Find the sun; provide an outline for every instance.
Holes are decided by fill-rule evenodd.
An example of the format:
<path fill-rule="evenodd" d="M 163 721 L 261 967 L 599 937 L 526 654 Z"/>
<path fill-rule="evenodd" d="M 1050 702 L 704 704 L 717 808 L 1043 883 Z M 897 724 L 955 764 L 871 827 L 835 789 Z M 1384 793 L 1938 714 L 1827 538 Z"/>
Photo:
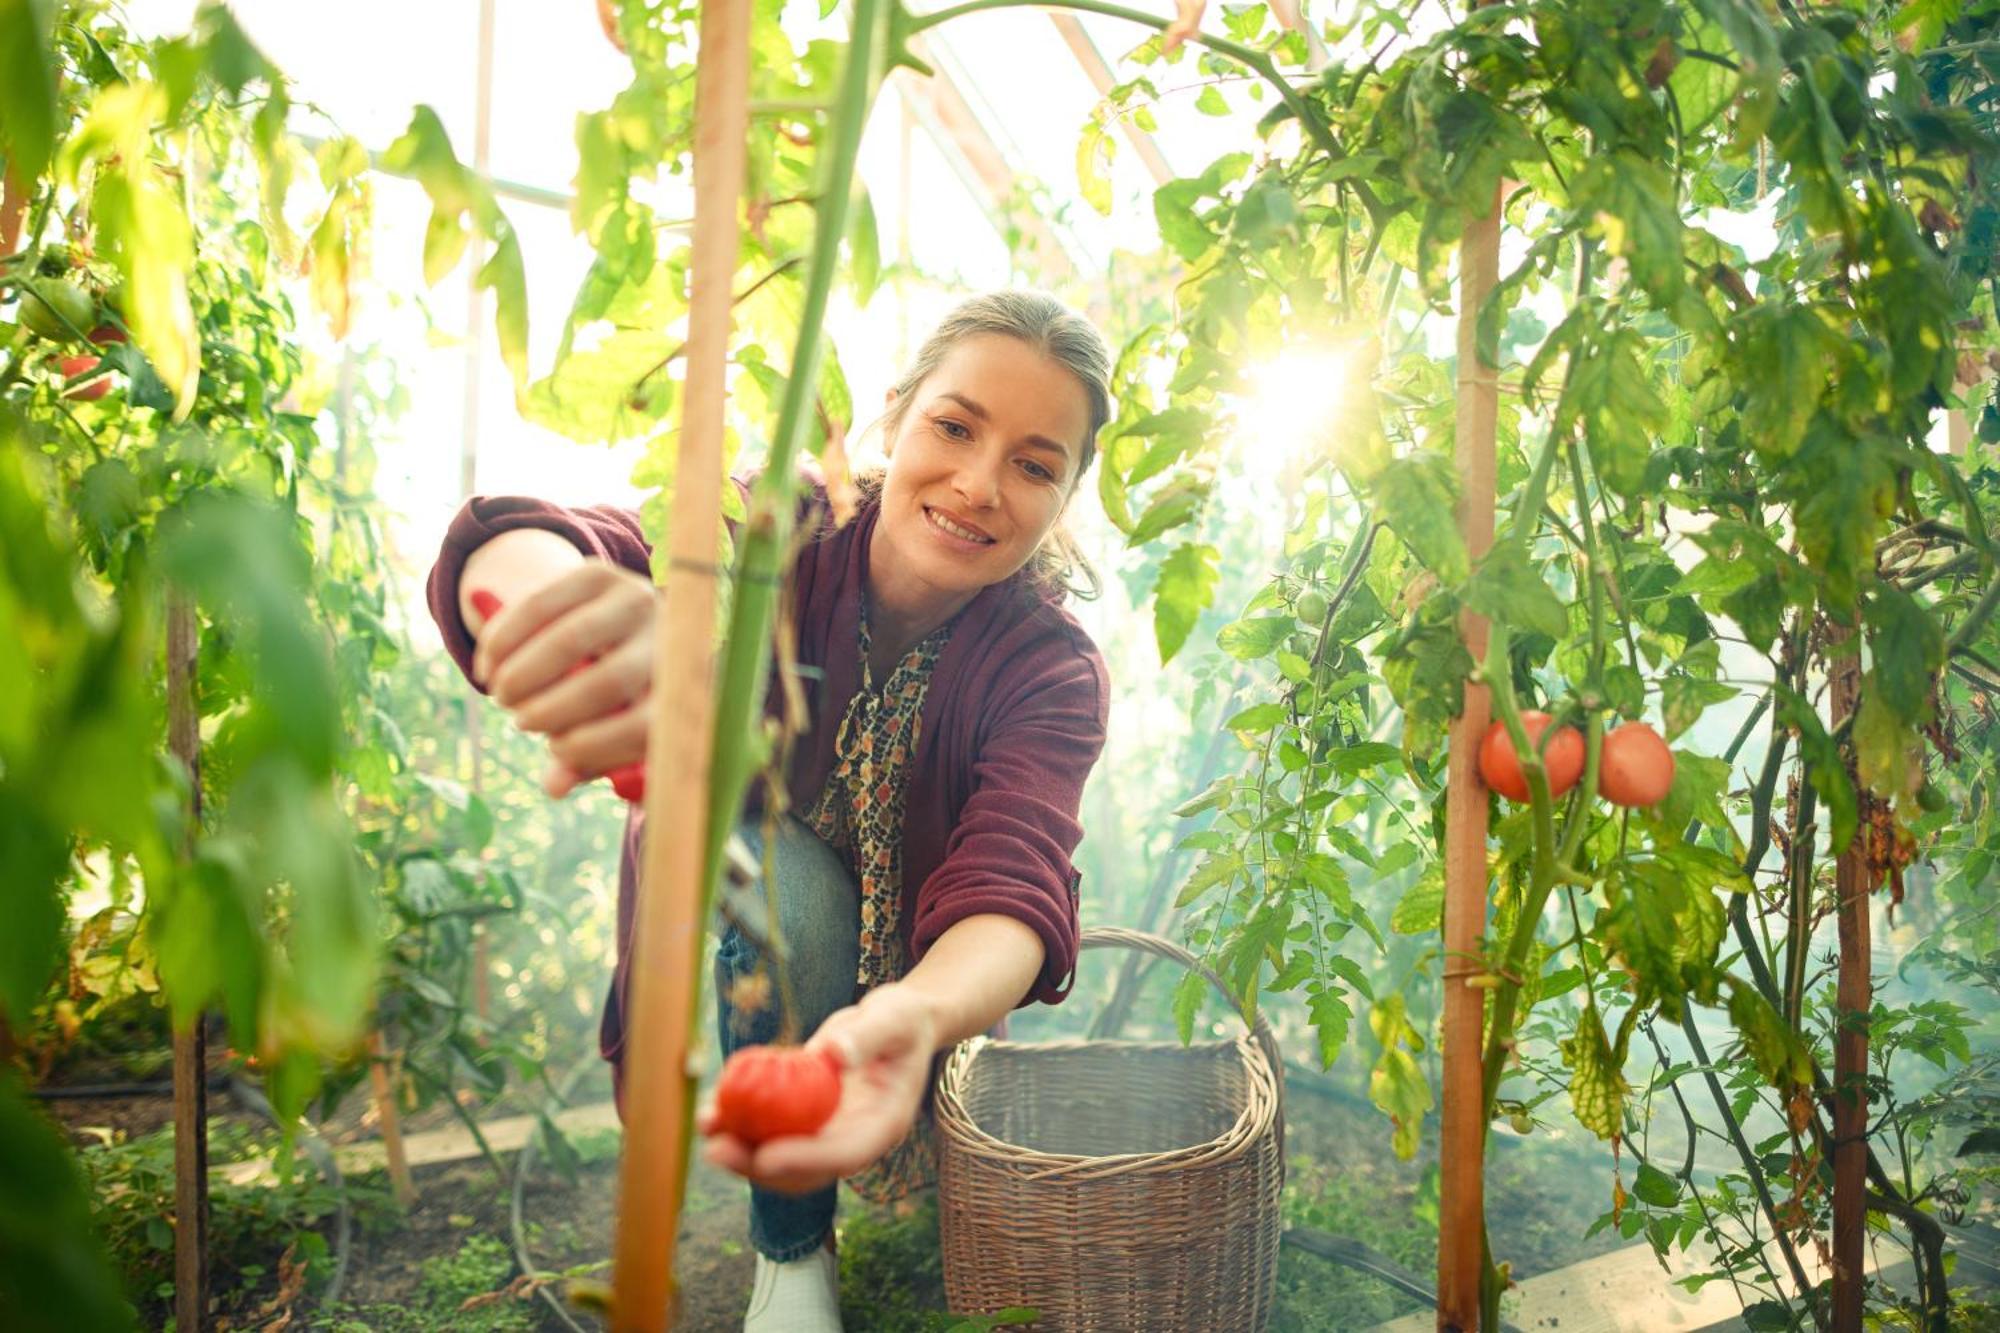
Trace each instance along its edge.
<path fill-rule="evenodd" d="M 1339 453 L 1342 441 L 1355 434 L 1357 415 L 1374 412 L 1368 380 L 1374 358 L 1372 339 L 1355 338 L 1290 348 L 1245 374 L 1249 390 L 1236 413 L 1238 445 L 1253 467 L 1274 476 Z"/>

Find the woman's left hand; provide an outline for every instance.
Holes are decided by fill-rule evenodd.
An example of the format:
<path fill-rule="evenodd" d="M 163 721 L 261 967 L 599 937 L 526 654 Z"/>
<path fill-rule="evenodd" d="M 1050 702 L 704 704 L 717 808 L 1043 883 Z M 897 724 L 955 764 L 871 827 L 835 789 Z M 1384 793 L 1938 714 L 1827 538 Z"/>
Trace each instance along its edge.
<path fill-rule="evenodd" d="M 937 1041 L 937 1020 L 929 1004 L 914 991 L 889 982 L 870 991 L 862 1000 L 829 1016 L 806 1044 L 809 1049 L 830 1048 L 842 1064 L 841 1100 L 832 1118 L 815 1135 L 782 1137 L 754 1146 L 717 1130 L 713 1099 L 703 1105 L 696 1123 L 708 1140 L 703 1152 L 706 1159 L 767 1189 L 796 1194 L 808 1193 L 864 1169 L 882 1157 L 909 1132 L 925 1094 Z"/>

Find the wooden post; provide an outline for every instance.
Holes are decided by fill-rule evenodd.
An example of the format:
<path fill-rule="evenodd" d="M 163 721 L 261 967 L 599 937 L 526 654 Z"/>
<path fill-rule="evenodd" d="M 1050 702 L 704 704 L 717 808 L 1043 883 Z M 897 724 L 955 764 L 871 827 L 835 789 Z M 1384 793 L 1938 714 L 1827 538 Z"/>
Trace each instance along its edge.
<path fill-rule="evenodd" d="M 747 134 L 749 0 L 702 0 L 694 140 L 695 208 L 685 389 L 671 517 L 669 565 L 658 635 L 647 757 L 647 798 L 643 861 L 630 961 L 629 1028 L 624 1063 L 625 1131 L 614 1259 L 612 1328 L 618 1333 L 648 1333 L 668 1327 L 676 1312 L 673 1267 L 690 1142 L 695 1081 L 690 1066 L 705 923 L 699 918 L 706 853 L 715 704 L 716 536 L 719 523 L 726 366 Z"/>
<path fill-rule="evenodd" d="M 1866 829 L 1862 829 L 1836 858 L 1838 960 L 1833 1119 L 1832 1322 L 1833 1333 L 1861 1333 L 1865 1274 L 1866 1191 L 1868 1103 L 1866 1084 L 1872 989 L 1870 966 L 1870 888 L 1866 858 Z M 1829 673 L 1831 711 L 1835 724 L 1853 715 L 1860 701 L 1860 662 L 1851 654 L 1832 662 Z"/>
<path fill-rule="evenodd" d="M 1467 982 L 1485 969 L 1480 956 L 1487 915 L 1487 833 L 1489 794 L 1477 770 L 1477 750 L 1490 719 L 1490 700 L 1484 684 L 1467 684 L 1462 711 L 1451 727 L 1447 769 L 1442 1046 L 1440 1219 L 1437 1328 L 1443 1333 L 1468 1333 L 1479 1328 L 1480 1286 L 1484 1266 L 1483 1153 L 1486 1135 L 1482 1055 L 1486 991 Z M 1460 484 L 1459 521 L 1465 548 L 1476 562 L 1493 543 L 1496 475 L 1497 372 L 1478 358 L 1478 316 L 1498 277 L 1499 197 L 1497 187 L 1491 212 L 1467 227 L 1460 254 L 1455 454 Z M 1486 619 L 1467 610 L 1461 621 L 1466 648 L 1476 663 L 1484 660 L 1489 634 Z"/>
<path fill-rule="evenodd" d="M 177 1327 L 185 1333 L 198 1333 L 206 1327 L 207 1224 L 208 1207 L 206 1119 L 206 1036 L 204 1016 L 199 1014 L 172 1033 L 175 1167 L 175 1306 Z M 202 816 L 199 716 L 194 692 L 199 641 L 194 605 L 177 594 L 169 597 L 166 615 L 167 695 L 170 750 L 183 764 L 190 783 L 187 854 L 191 854 Z"/>
<path fill-rule="evenodd" d="M 390 1067 L 392 1058 L 381 1031 L 377 1029 L 370 1034 L 369 1047 L 371 1087 L 382 1139 L 387 1167 L 395 1199 L 406 1210 L 415 1203 L 415 1192 L 400 1126 L 400 1114 Z"/>

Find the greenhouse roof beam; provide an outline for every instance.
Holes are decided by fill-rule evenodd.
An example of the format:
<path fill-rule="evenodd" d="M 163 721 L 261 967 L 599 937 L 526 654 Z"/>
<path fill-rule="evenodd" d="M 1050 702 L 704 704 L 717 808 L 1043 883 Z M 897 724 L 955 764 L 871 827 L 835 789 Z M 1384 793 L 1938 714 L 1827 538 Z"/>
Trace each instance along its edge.
<path fill-rule="evenodd" d="M 996 230 L 1004 233 L 1010 222 L 1018 225 L 1040 271 L 1053 278 L 1068 278 L 1080 269 L 1075 255 L 1047 219 L 1031 212 L 1010 219 L 1007 206 L 1016 186 L 1017 173 L 957 85 L 921 38 L 909 39 L 910 52 L 938 72 L 926 77 L 902 70 L 896 83 L 904 103 L 944 152 Z"/>
<path fill-rule="evenodd" d="M 1073 14 L 1062 11 L 1049 11 L 1048 16 L 1101 97 L 1108 97 L 1115 83 L 1112 70 L 1093 40 Z M 1119 127 L 1136 151 L 1157 185 L 1165 185 L 1176 175 L 1153 137 L 1121 115 L 1117 120 Z"/>

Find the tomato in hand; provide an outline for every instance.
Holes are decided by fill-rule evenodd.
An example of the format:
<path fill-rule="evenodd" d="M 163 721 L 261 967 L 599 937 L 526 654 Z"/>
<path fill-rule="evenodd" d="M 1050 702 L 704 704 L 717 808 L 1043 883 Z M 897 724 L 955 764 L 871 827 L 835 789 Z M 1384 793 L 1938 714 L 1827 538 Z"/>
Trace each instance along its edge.
<path fill-rule="evenodd" d="M 1644 722 L 1633 721 L 1615 728 L 1604 737 L 1600 757 L 1599 792 L 1607 801 L 1620 806 L 1651 806 L 1663 800 L 1671 789 L 1676 763 L 1669 748 L 1656 731 Z"/>
<path fill-rule="evenodd" d="M 616 795 L 630 803 L 642 803 L 645 798 L 646 784 L 645 767 L 642 763 L 628 765 L 611 771 L 606 775 Z M 474 589 L 467 594 L 469 601 L 481 617 L 489 621 L 501 608 L 502 604 L 497 595 L 486 589 Z M 572 675 L 596 660 L 593 656 L 572 670 Z"/>
<path fill-rule="evenodd" d="M 1585 747 L 1583 738 L 1574 727 L 1562 726 L 1544 747 L 1540 742 L 1552 719 L 1547 712 L 1526 709 L 1520 717 L 1528 739 L 1539 751 L 1552 797 L 1561 797 L 1577 782 L 1585 767 Z M 1486 732 L 1479 750 L 1479 769 L 1487 786 L 1516 803 L 1530 800 L 1530 791 L 1511 738 L 1503 721 L 1495 720 Z"/>
<path fill-rule="evenodd" d="M 841 1070 L 836 1057 L 826 1049 L 756 1045 L 737 1050 L 724 1065 L 715 1093 L 715 1130 L 754 1145 L 777 1137 L 814 1134 L 829 1120 L 841 1102 Z"/>

